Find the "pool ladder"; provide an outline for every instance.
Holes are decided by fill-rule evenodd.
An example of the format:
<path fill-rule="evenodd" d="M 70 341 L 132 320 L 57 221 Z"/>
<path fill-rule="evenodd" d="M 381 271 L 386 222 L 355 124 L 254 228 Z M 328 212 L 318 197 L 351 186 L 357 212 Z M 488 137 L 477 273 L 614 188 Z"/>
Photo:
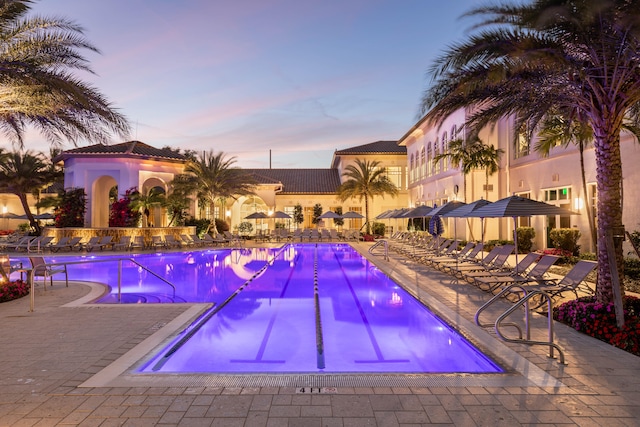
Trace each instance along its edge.
<path fill-rule="evenodd" d="M 382 255 L 387 262 L 389 260 L 388 251 L 388 241 L 386 240 L 378 240 L 377 242 L 372 245 L 369 249 L 369 253 L 373 255 L 379 255 L 374 251 L 377 249 L 382 249 L 383 251 Z"/>
<path fill-rule="evenodd" d="M 558 351 L 558 360 L 560 364 L 565 364 L 564 352 L 559 345 L 554 342 L 552 300 L 549 294 L 541 290 L 536 290 L 530 291 L 522 285 L 518 284 L 514 284 L 505 288 L 493 297 L 478 309 L 475 315 L 475 323 L 479 326 L 485 328 L 493 326 L 496 334 L 500 339 L 506 342 L 520 343 L 530 345 L 544 345 L 549 347 L 549 352 L 548 357 L 554 358 L 554 349 Z M 548 333 L 548 341 L 531 340 L 530 323 L 530 316 L 529 301 L 535 297 L 540 297 L 543 302 L 537 306 L 547 305 Z M 516 293 L 524 295 L 518 300 L 502 314 L 498 316 L 494 324 L 480 322 L 480 314 L 499 299 L 508 295 Z M 524 317 L 525 333 L 523 337 L 523 332 L 519 325 L 513 322 L 503 322 L 508 317 L 520 307 L 524 308 Z M 518 332 L 518 338 L 508 338 L 501 330 L 502 327 L 514 327 Z"/>

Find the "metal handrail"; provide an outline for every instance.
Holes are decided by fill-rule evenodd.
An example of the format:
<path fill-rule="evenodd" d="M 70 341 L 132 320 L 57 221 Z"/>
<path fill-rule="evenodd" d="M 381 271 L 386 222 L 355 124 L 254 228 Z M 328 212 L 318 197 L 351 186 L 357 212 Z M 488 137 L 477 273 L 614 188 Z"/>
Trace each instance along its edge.
<path fill-rule="evenodd" d="M 522 343 L 530 345 L 544 345 L 549 346 L 549 357 L 554 358 L 554 349 L 558 350 L 560 363 L 565 364 L 564 354 L 560 346 L 554 343 L 553 332 L 552 301 L 551 296 L 546 292 L 542 290 L 530 290 L 521 284 L 512 284 L 501 291 L 480 307 L 475 314 L 475 323 L 479 326 L 484 328 L 494 326 L 496 334 L 502 340 L 507 342 Z M 530 327 L 530 320 L 529 299 L 540 295 L 547 304 L 548 322 L 548 341 L 541 341 L 531 340 Z M 495 320 L 494 324 L 480 322 L 480 314 L 496 301 L 502 297 L 509 293 L 519 293 L 524 295 Z M 510 322 L 502 323 L 506 318 L 521 306 L 524 307 L 525 314 L 524 318 L 525 328 L 525 336 L 523 339 L 523 334 L 521 328 L 516 323 Z M 516 328 L 518 332 L 518 338 L 516 339 L 506 337 L 500 329 L 503 326 L 510 326 Z"/>
<path fill-rule="evenodd" d="M 87 264 L 102 262 L 118 262 L 118 281 L 117 285 L 118 293 L 118 302 L 121 302 L 121 289 L 122 267 L 122 261 L 129 261 L 133 263 L 146 271 L 167 284 L 173 289 L 173 298 L 175 298 L 176 292 L 176 288 L 174 284 L 138 262 L 132 258 L 123 257 L 119 258 L 98 259 L 77 261 L 61 262 L 47 263 L 48 266 L 66 266 L 70 265 Z M 31 299 L 30 308 L 30 312 L 33 312 L 35 304 L 33 296 L 34 292 L 35 281 L 33 275 L 32 269 L 13 270 L 15 271 L 23 271 L 30 274 Z"/>
<path fill-rule="evenodd" d="M 378 247 L 380 246 L 384 246 L 384 251 L 383 256 L 386 261 L 390 260 L 389 259 L 388 252 L 388 241 L 386 240 L 378 240 L 376 243 L 369 248 L 369 253 L 373 255 L 375 255 L 373 251 Z"/>

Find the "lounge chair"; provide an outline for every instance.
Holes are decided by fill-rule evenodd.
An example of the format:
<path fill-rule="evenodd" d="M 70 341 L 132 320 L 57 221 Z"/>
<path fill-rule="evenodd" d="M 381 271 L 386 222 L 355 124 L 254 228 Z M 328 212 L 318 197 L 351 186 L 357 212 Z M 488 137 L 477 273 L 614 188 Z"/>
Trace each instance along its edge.
<path fill-rule="evenodd" d="M 164 238 L 161 236 L 155 235 L 157 236 L 152 236 L 152 240 L 151 245 L 154 249 L 156 249 L 160 248 L 165 249 L 168 247 L 166 242 Z"/>
<path fill-rule="evenodd" d="M 424 262 L 429 265 L 436 267 L 438 264 L 443 263 L 455 262 L 457 258 L 462 258 L 472 250 L 474 249 L 475 243 L 470 241 L 463 248 L 458 251 L 456 251 L 453 245 L 448 248 L 453 250 L 436 257 L 429 258 L 425 258 Z"/>
<path fill-rule="evenodd" d="M 513 269 L 507 268 L 497 271 L 493 270 L 485 271 L 480 271 L 469 273 L 469 275 L 465 276 L 466 281 L 474 282 L 476 278 L 496 276 L 500 276 L 502 275 L 506 276 L 515 275 L 525 275 L 530 267 L 535 261 L 541 257 L 541 255 L 534 252 L 530 252 L 518 262 L 518 264 Z"/>
<path fill-rule="evenodd" d="M 182 234 L 179 236 L 183 246 L 190 247 L 194 247 L 196 246 L 196 242 L 189 236 L 185 234 Z"/>
<path fill-rule="evenodd" d="M 83 249 L 89 252 L 93 250 L 95 248 L 100 244 L 101 237 L 99 236 L 94 236 L 90 238 L 88 242 L 87 242 L 82 245 L 82 249 Z"/>
<path fill-rule="evenodd" d="M 127 251 L 130 249 L 131 245 L 131 236 L 125 235 L 127 236 L 121 236 L 118 242 L 113 244 L 113 248 L 114 252 L 116 250 Z"/>
<path fill-rule="evenodd" d="M 43 277 L 43 284 L 46 289 L 46 281 L 48 277 L 50 281 L 50 286 L 54 285 L 53 284 L 53 276 L 57 274 L 64 274 L 66 286 L 68 287 L 68 276 L 67 269 L 66 265 L 62 264 L 47 264 L 42 257 L 29 257 L 30 262 L 32 266 L 32 272 L 34 279 L 38 277 Z"/>
<path fill-rule="evenodd" d="M 135 235 L 131 243 L 130 248 L 132 250 L 138 249 L 142 250 L 146 249 L 147 246 L 145 241 L 144 236 L 139 235 Z"/>
<path fill-rule="evenodd" d="M 546 279 L 538 280 L 536 284 L 525 286 L 525 289 L 531 290 L 544 291 L 552 299 L 561 297 L 563 292 L 573 292 L 576 298 L 580 297 L 579 291 L 589 295 L 593 295 L 594 291 L 584 282 L 586 278 L 597 266 L 597 261 L 579 260 L 565 276 L 560 279 Z"/>
<path fill-rule="evenodd" d="M 201 239 L 198 235 L 194 234 L 195 235 L 190 235 L 188 236 L 191 240 L 192 241 L 194 246 L 200 247 L 204 247 L 207 243 L 204 239 Z"/>
<path fill-rule="evenodd" d="M 76 248 L 81 249 L 83 246 L 81 242 L 82 238 L 80 237 L 71 237 L 65 242 L 62 241 L 65 238 L 61 238 L 61 241 L 56 244 L 50 246 L 51 252 L 64 251 L 72 251 Z"/>
<path fill-rule="evenodd" d="M 32 236 L 25 236 L 16 243 L 12 245 L 7 245 L 7 249 L 11 249 L 14 251 L 19 252 L 23 251 L 25 252 L 29 252 L 30 250 L 29 249 L 34 242 L 38 239 L 38 237 Z"/>
<path fill-rule="evenodd" d="M 544 255 L 531 270 L 524 274 L 516 275 L 494 275 L 487 277 L 479 277 L 475 279 L 474 284 L 484 291 L 494 292 L 498 289 L 514 284 L 524 284 L 528 282 L 544 280 L 549 269 L 560 257 L 549 255 Z"/>
<path fill-rule="evenodd" d="M 168 248 L 178 248 L 182 247 L 182 242 L 176 239 L 174 235 L 170 234 L 164 235 L 165 245 Z"/>
<path fill-rule="evenodd" d="M 462 273 L 481 270 L 486 266 L 490 265 L 493 261 L 500 253 L 503 250 L 501 246 L 495 246 L 490 252 L 481 259 L 473 259 L 466 261 L 460 262 L 456 264 L 448 264 L 444 271 L 459 278 L 461 278 Z"/>
<path fill-rule="evenodd" d="M 54 244 L 50 244 L 49 248 L 52 252 L 56 252 L 61 249 L 67 247 L 67 245 L 70 239 L 70 237 L 64 236 Z"/>
<path fill-rule="evenodd" d="M 228 240 L 230 244 L 235 242 L 236 243 L 240 246 L 242 246 L 242 239 L 239 235 L 230 233 L 229 231 L 224 231 L 223 234 L 224 238 Z"/>
<path fill-rule="evenodd" d="M 338 233 L 336 229 L 330 229 L 329 232 L 331 240 L 337 241 L 341 240 L 341 238 Z"/>
<path fill-rule="evenodd" d="M 515 247 L 514 245 L 504 245 L 492 262 L 487 265 L 480 266 L 476 269 L 461 272 L 460 275 L 463 279 L 471 283 L 474 283 L 474 277 L 484 277 L 493 273 L 498 274 L 512 270 L 507 262 Z"/>
<path fill-rule="evenodd" d="M 113 241 L 113 237 L 109 235 L 108 236 L 104 236 L 99 239 L 97 243 L 94 243 L 89 246 L 86 247 L 86 250 L 89 252 L 95 249 L 98 249 L 102 251 L 104 249 L 108 247 L 112 247 L 114 243 Z"/>

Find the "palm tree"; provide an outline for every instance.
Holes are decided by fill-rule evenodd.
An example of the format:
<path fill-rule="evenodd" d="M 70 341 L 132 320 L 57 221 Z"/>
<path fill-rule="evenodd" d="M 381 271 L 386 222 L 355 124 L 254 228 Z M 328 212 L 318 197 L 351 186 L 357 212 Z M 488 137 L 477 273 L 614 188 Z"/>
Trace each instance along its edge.
<path fill-rule="evenodd" d="M 602 303 L 613 301 L 613 287 L 606 243 L 608 233 L 621 234 L 622 218 L 620 134 L 625 116 L 630 115 L 637 124 L 640 100 L 640 55 L 640 8 L 637 1 L 611 0 L 605 1 L 533 0 L 524 4 L 483 6 L 469 11 L 468 16 L 481 16 L 485 20 L 475 27 L 482 29 L 467 40 L 451 47 L 430 69 L 435 82 L 422 99 L 422 112 L 429 111 L 426 118 L 436 123 L 461 108 L 473 107 L 466 124 L 468 128 L 476 131 L 505 117 L 513 117 L 516 130 L 535 129 L 540 121 L 551 111 L 572 111 L 593 129 L 597 176 L 598 275 L 596 297 Z M 619 272 L 623 269 L 622 239 L 615 239 L 613 256 Z"/>
<path fill-rule="evenodd" d="M 44 156 L 40 153 L 35 153 L 31 151 L 23 152 L 14 152 L 2 155 L 0 159 L 0 192 L 15 194 L 19 199 L 31 226 L 39 235 L 41 231 L 39 223 L 35 220 L 28 203 L 27 199 L 27 195 L 39 190 L 45 188 L 57 179 L 59 172 L 54 171 L 47 162 Z"/>
<path fill-rule="evenodd" d="M 237 196 L 254 194 L 255 181 L 252 176 L 238 167 L 234 167 L 235 157 L 227 158 L 223 151 L 216 154 L 212 151 L 203 152 L 194 160 L 189 160 L 185 167 L 185 173 L 176 177 L 172 182 L 173 187 L 187 194 L 195 193 L 197 198 L 204 203 L 212 205 L 220 198 L 236 198 Z"/>
<path fill-rule="evenodd" d="M 92 72 L 86 59 L 81 54 L 80 49 L 98 52 L 96 48 L 83 37 L 83 29 L 71 21 L 59 18 L 51 19 L 43 17 L 25 17 L 30 9 L 31 0 L 0 1 L 0 77 L 2 81 L 0 96 L 2 103 L 0 110 L 0 131 L 19 147 L 23 147 L 23 136 L 28 125 L 33 126 L 54 144 L 60 144 L 64 138 L 75 143 L 80 138 L 107 143 L 113 133 L 125 138 L 129 131 L 129 124 L 123 115 L 113 108 L 101 93 L 75 76 L 72 71 Z"/>
<path fill-rule="evenodd" d="M 539 138 L 534 149 L 543 156 L 548 156 L 552 148 L 561 145 L 565 147 L 572 143 L 576 144 L 579 151 L 582 185 L 582 190 L 584 197 L 585 208 L 588 220 L 592 245 L 596 244 L 597 236 L 592 211 L 587 190 L 586 171 L 585 167 L 584 152 L 585 148 L 589 146 L 590 142 L 593 138 L 593 133 L 591 128 L 587 123 L 575 120 L 556 114 L 545 117 L 542 123 L 540 132 L 538 134 Z"/>
<path fill-rule="evenodd" d="M 143 227 L 149 227 L 149 220 L 150 210 L 155 207 L 165 205 L 166 199 L 164 192 L 155 187 L 150 189 L 146 195 L 139 191 L 134 191 L 131 195 L 131 209 L 140 211 L 143 215 Z"/>
<path fill-rule="evenodd" d="M 380 168 L 380 161 L 372 161 L 355 159 L 355 164 L 349 164 L 341 175 L 347 179 L 337 188 L 337 196 L 339 200 L 344 201 L 350 198 L 358 198 L 365 201 L 365 213 L 366 229 L 368 234 L 370 233 L 369 210 L 369 200 L 376 196 L 383 196 L 389 194 L 394 197 L 398 194 L 399 190 L 387 177 L 385 168 Z"/>

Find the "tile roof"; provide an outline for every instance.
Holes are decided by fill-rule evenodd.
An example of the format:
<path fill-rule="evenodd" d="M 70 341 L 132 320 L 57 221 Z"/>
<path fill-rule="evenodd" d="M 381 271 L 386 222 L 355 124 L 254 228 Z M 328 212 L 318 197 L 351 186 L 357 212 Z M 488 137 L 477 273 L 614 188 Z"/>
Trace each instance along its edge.
<path fill-rule="evenodd" d="M 397 141 L 376 141 L 376 142 L 348 148 L 343 150 L 336 150 L 335 155 L 345 154 L 407 154 L 406 146 L 399 146 Z"/>
<path fill-rule="evenodd" d="M 279 194 L 334 194 L 340 184 L 340 177 L 337 169 L 242 169 L 252 174 L 259 183 L 265 184 L 272 183 L 282 183 L 284 189 Z"/>
<path fill-rule="evenodd" d="M 159 149 L 139 141 L 131 141 L 112 145 L 97 144 L 68 150 L 56 157 L 62 159 L 79 155 L 103 155 L 107 156 L 114 155 L 123 155 L 148 158 L 158 158 L 184 161 L 186 157 L 177 152 L 167 149 Z"/>

